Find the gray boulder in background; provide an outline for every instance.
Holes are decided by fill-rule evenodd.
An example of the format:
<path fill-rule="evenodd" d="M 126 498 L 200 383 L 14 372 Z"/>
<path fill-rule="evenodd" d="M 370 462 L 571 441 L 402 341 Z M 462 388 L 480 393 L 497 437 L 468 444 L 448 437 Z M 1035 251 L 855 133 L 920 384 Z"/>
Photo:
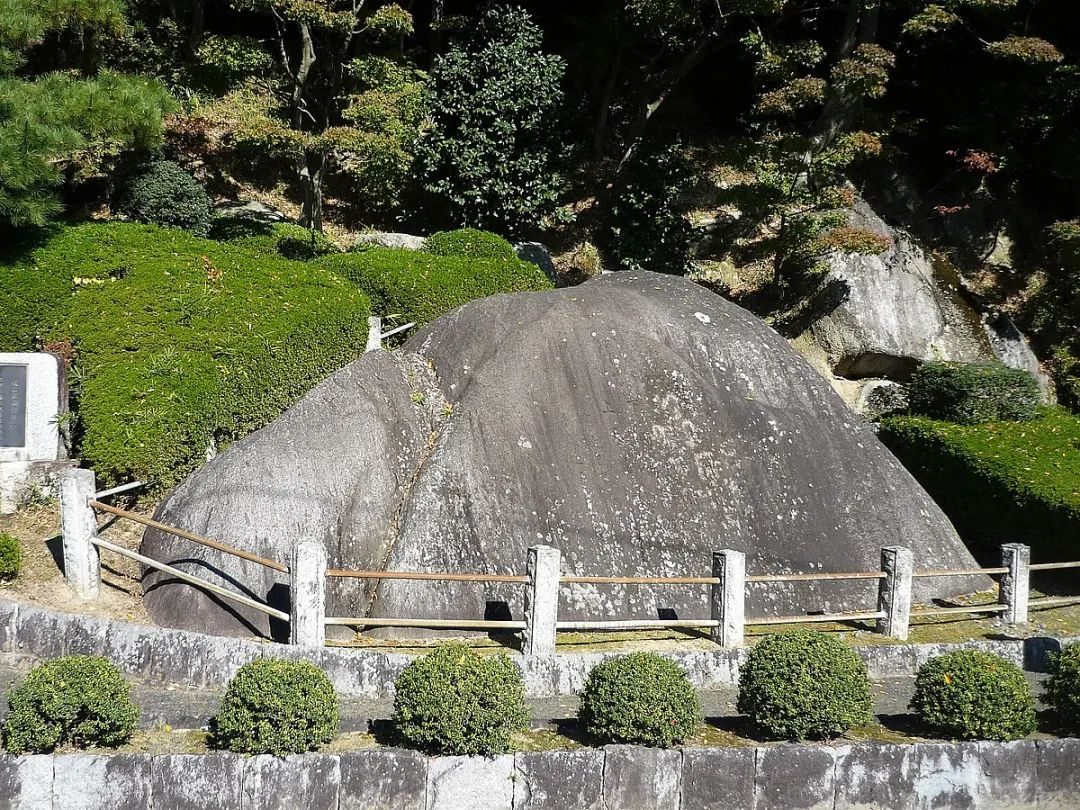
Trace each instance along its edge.
<path fill-rule="evenodd" d="M 427 241 L 426 237 L 402 233 L 384 232 L 361 233 L 356 239 L 355 247 L 372 246 L 397 249 L 423 250 Z"/>
<path fill-rule="evenodd" d="M 688 280 L 652 273 L 616 273 L 561 291 L 496 296 L 472 302 L 435 321 L 408 342 L 403 355 L 371 352 L 320 384 L 279 420 L 232 446 L 177 487 L 158 510 L 157 518 L 284 561 L 297 540 L 317 538 L 327 546 L 331 567 L 418 571 L 524 573 L 527 547 L 542 543 L 561 548 L 566 573 L 610 575 L 708 575 L 713 550 L 732 548 L 747 552 L 749 573 L 878 570 L 882 545 L 909 545 L 919 568 L 968 568 L 974 563 L 943 513 L 816 372 L 759 318 Z M 469 618 L 522 617 L 522 587 L 441 582 L 332 580 L 329 612 L 341 616 Z M 561 590 L 560 619 L 708 618 L 707 587 L 576 585 Z M 261 615 L 225 606 L 188 586 L 148 574 L 147 608 L 160 624 L 238 636 L 271 630 Z M 287 604 L 286 578 L 149 529 L 144 553 Z M 847 581 L 752 588 L 747 615 L 875 608 L 875 581 Z M 921 600 L 987 586 L 983 578 L 917 579 Z"/>

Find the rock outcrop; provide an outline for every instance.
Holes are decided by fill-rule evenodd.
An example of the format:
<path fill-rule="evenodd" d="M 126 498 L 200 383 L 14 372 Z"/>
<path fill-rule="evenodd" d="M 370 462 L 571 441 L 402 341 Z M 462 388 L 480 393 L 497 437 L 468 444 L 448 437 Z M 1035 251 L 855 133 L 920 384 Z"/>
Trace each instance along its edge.
<path fill-rule="evenodd" d="M 541 542 L 561 548 L 567 574 L 707 575 L 713 549 L 746 550 L 750 573 L 877 570 L 882 545 L 911 546 L 918 567 L 969 567 L 973 561 L 939 508 L 822 379 L 779 335 L 745 310 L 684 279 L 648 273 L 619 273 L 557 291 L 496 296 L 470 303 L 435 321 L 410 340 L 403 355 L 371 352 L 323 382 L 279 420 L 227 449 L 175 489 L 158 510 L 159 519 L 283 561 L 301 538 L 322 540 L 333 567 L 418 571 L 523 573 L 527 547 Z M 521 587 L 453 582 L 333 580 L 329 610 L 338 616 L 498 618 L 522 616 Z M 575 585 L 562 588 L 561 619 L 708 617 L 706 587 Z M 237 635 L 272 631 L 260 614 L 225 606 L 188 586 L 148 574 L 146 603 L 160 624 Z M 150 530 L 144 537 L 143 552 L 283 605 L 288 584 L 280 574 Z M 752 615 L 874 607 L 874 582 L 843 581 L 824 585 L 754 586 L 747 610 Z M 984 587 L 985 579 L 918 579 L 922 599 Z"/>

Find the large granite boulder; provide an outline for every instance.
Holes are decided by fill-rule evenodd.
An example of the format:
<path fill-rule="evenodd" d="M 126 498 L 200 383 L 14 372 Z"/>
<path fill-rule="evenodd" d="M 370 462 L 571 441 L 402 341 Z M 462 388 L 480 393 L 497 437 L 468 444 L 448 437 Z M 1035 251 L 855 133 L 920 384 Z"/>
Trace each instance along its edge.
<path fill-rule="evenodd" d="M 566 573 L 612 575 L 708 575 L 712 550 L 731 547 L 747 552 L 750 573 L 877 570 L 882 545 L 911 546 L 918 567 L 970 568 L 973 561 L 939 508 L 822 379 L 780 336 L 747 311 L 684 279 L 648 273 L 617 273 L 560 291 L 497 296 L 470 303 L 435 321 L 409 341 L 401 355 L 371 352 L 320 384 L 279 420 L 229 448 L 178 486 L 158 510 L 158 519 L 285 561 L 297 540 L 318 539 L 326 545 L 332 567 L 417 571 L 523 573 L 528 546 L 543 543 L 561 548 Z M 329 611 L 338 616 L 493 618 L 522 616 L 521 587 L 453 582 L 333 580 Z M 576 585 L 563 588 L 560 615 L 563 619 L 708 617 L 706 587 Z M 261 615 L 225 605 L 188 586 L 148 573 L 146 603 L 153 618 L 165 625 L 237 635 L 272 631 Z M 286 605 L 288 581 L 280 574 L 151 530 L 144 537 L 144 553 Z M 876 583 L 844 581 L 822 585 L 757 586 L 750 592 L 749 615 L 873 608 Z M 988 583 L 980 578 L 917 580 L 922 598 L 969 591 Z"/>

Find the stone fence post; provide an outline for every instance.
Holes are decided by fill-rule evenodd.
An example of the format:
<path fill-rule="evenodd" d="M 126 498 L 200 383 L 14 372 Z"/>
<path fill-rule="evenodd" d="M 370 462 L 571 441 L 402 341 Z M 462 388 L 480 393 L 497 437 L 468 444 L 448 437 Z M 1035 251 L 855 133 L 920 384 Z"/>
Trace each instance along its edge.
<path fill-rule="evenodd" d="M 999 603 L 1007 608 L 1002 615 L 1007 624 L 1021 625 L 1028 623 L 1030 582 L 1030 546 L 1016 543 L 1001 545 L 1002 567 L 1010 569 L 1001 578 L 999 590 Z"/>
<path fill-rule="evenodd" d="M 712 575 L 719 581 L 711 586 L 711 618 L 718 623 L 712 628 L 711 635 L 713 642 L 724 648 L 741 646 L 744 642 L 745 596 L 746 581 L 745 574 L 745 553 L 729 549 L 714 552 Z"/>
<path fill-rule="evenodd" d="M 375 316 L 368 316 L 368 322 L 369 328 L 365 352 L 375 351 L 381 348 L 382 344 L 382 318 Z"/>
<path fill-rule="evenodd" d="M 96 476 L 92 470 L 73 469 L 63 472 L 61 479 L 61 515 L 64 567 L 65 578 L 78 597 L 91 600 L 98 596 L 101 582 L 99 550 L 93 541 L 97 539 L 98 529 L 96 515 L 88 503 L 96 495 Z"/>
<path fill-rule="evenodd" d="M 321 647 L 325 644 L 326 588 L 327 554 L 321 542 L 303 541 L 295 544 L 290 561 L 290 644 Z"/>
<path fill-rule="evenodd" d="M 525 596 L 525 628 L 523 632 L 523 653 L 531 655 L 546 655 L 555 653 L 561 559 L 560 550 L 550 546 L 538 545 L 528 549 L 526 574 L 528 578 Z"/>
<path fill-rule="evenodd" d="M 877 632 L 901 640 L 906 640 L 908 636 L 912 598 L 913 564 L 912 551 L 906 547 L 882 547 L 881 554 L 881 566 L 885 576 L 880 580 L 878 602 L 878 611 L 885 614 L 877 620 Z"/>

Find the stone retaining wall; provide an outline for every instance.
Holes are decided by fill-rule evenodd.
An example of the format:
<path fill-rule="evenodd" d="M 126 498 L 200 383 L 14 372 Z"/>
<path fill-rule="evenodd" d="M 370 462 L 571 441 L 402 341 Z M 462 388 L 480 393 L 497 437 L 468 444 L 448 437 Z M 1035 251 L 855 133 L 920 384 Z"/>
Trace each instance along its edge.
<path fill-rule="evenodd" d="M 691 749 L 666 751 L 628 746 L 496 756 L 429 758 L 407 750 L 377 749 L 340 754 L 277 757 L 222 754 L 191 755 L 79 754 L 0 757 L 0 807 L 42 810 L 289 810 L 357 810 L 382 807 L 403 810 L 649 809 L 822 810 L 946 808 L 1037 808 L 1044 810 L 1074 810 L 1080 806 L 1080 739 L 1057 739 L 1009 743 L 802 745 L 787 744 L 774 747 Z"/>
<path fill-rule="evenodd" d="M 193 686 L 224 687 L 239 667 L 260 657 L 270 656 L 307 659 L 324 669 L 342 696 L 377 698 L 391 696 L 395 678 L 413 658 L 407 655 L 357 649 L 304 647 L 206 635 L 50 610 L 27 604 L 0 599 L 0 650 L 48 659 L 67 654 L 100 654 L 112 659 L 128 676 Z M 992 651 L 1030 670 L 1040 671 L 1046 668 L 1047 653 L 1078 640 L 1043 637 L 1021 640 L 982 641 L 959 644 L 879 644 L 856 648 L 867 663 L 871 678 L 911 676 L 927 659 L 961 647 Z M 591 668 L 614 653 L 570 653 L 550 655 L 512 655 L 523 674 L 528 696 L 537 697 L 577 694 Z M 730 650 L 667 652 L 661 654 L 684 667 L 696 688 L 706 689 L 735 684 L 746 648 Z"/>

